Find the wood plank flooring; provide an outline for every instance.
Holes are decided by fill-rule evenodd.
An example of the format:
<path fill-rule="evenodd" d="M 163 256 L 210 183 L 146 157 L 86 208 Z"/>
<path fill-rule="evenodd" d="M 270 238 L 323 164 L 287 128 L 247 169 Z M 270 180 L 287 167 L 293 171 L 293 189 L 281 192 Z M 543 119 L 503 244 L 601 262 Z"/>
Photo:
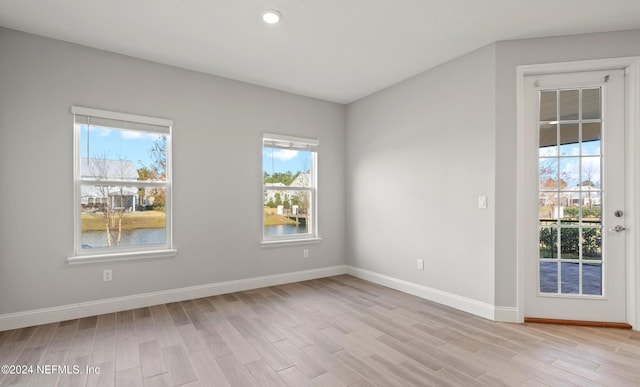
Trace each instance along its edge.
<path fill-rule="evenodd" d="M 26 328 L 0 332 L 0 364 L 33 366 L 33 373 L 0 375 L 0 385 L 51 386 L 394 386 L 543 386 L 587 385 L 627 386 L 640 385 L 640 332 L 614 329 L 536 324 L 496 323 L 349 276 L 339 276 L 175 303 Z M 37 365 L 68 366 L 49 372 L 38 372 Z"/>

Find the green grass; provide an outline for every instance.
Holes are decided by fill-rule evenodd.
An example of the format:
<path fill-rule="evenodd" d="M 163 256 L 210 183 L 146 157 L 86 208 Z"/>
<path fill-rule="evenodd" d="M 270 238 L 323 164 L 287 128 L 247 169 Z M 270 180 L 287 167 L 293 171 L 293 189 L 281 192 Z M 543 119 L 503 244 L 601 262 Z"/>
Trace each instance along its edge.
<path fill-rule="evenodd" d="M 281 215 L 276 214 L 276 209 L 270 208 L 264 208 L 264 226 L 282 225 L 289 224 L 295 224 L 297 223 L 293 220 Z"/>
<path fill-rule="evenodd" d="M 125 213 L 122 222 L 122 230 L 128 230 L 150 228 L 164 228 L 166 224 L 165 220 L 166 216 L 165 212 L 159 211 L 146 211 L 142 212 Z M 105 220 L 102 213 L 92 214 L 83 213 L 81 216 L 82 224 L 82 231 L 105 231 Z"/>

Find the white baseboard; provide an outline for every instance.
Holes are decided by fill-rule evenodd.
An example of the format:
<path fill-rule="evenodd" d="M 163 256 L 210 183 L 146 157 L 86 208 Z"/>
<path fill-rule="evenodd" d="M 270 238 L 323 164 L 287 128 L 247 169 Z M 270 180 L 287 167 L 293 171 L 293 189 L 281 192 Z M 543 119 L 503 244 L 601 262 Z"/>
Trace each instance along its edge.
<path fill-rule="evenodd" d="M 346 274 L 348 268 L 344 265 L 330 267 L 266 276 L 201 285 L 114 298 L 86 302 L 27 311 L 0 315 L 0 331 L 37 325 L 121 311 L 173 302 L 188 300 L 197 298 L 284 284 L 337 275 Z"/>
<path fill-rule="evenodd" d="M 493 305 L 421 285 L 351 266 L 347 266 L 347 273 L 356 277 L 407 293 L 425 299 L 432 301 L 494 321 L 516 322 L 517 318 L 516 308 L 506 307 L 497 307 Z"/>
<path fill-rule="evenodd" d="M 518 323 L 522 323 L 525 321 L 518 319 L 518 312 L 516 307 L 511 307 L 495 306 L 495 316 L 494 320 L 502 322 Z"/>
<path fill-rule="evenodd" d="M 339 265 L 330 267 L 310 270 L 208 284 L 93 301 L 0 315 L 0 331 L 67 320 L 180 301 L 241 291 L 338 275 L 347 274 L 445 305 L 491 320 L 509 322 L 518 322 L 516 308 L 496 306 L 406 281 L 347 265 Z"/>

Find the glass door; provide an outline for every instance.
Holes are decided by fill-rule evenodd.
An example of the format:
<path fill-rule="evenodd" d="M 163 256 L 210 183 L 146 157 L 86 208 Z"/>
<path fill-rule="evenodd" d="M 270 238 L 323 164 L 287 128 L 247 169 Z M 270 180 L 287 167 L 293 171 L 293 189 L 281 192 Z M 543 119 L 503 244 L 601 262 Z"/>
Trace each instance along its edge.
<path fill-rule="evenodd" d="M 626 322 L 625 283 L 624 179 L 624 75 L 622 70 L 616 71 L 532 76 L 526 78 L 528 119 L 526 130 L 530 144 L 528 162 L 537 165 L 526 170 L 538 172 L 533 176 L 526 176 L 527 186 L 537 194 L 536 235 L 528 236 L 536 239 L 536 249 L 529 252 L 525 277 L 525 316 L 538 318 L 616 322 Z"/>

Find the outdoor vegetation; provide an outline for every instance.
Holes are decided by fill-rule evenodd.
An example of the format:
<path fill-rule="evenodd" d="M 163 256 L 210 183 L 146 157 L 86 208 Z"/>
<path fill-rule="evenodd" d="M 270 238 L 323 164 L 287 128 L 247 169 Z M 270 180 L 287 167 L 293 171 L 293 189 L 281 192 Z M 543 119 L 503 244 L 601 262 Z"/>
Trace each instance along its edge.
<path fill-rule="evenodd" d="M 291 214 L 293 207 L 298 205 L 298 210 L 300 214 L 304 213 L 309 206 L 307 193 L 294 191 L 278 190 L 279 183 L 283 186 L 290 186 L 299 177 L 301 177 L 302 172 L 299 171 L 295 173 L 288 171 L 283 173 L 277 172 L 270 174 L 266 172 L 263 173 L 263 185 L 274 184 L 273 189 L 274 193 L 264 202 L 264 226 L 268 226 L 290 224 L 297 224 L 295 220 L 283 215 L 286 214 Z M 283 214 L 278 214 L 277 207 L 282 206 L 283 210 Z"/>
<path fill-rule="evenodd" d="M 561 227 L 561 234 L 560 253 L 562 259 L 579 259 L 580 247 L 580 228 L 576 227 Z M 582 256 L 586 259 L 593 259 L 597 260 L 601 258 L 601 240 L 602 236 L 600 228 L 594 228 L 584 227 L 582 230 Z M 558 258 L 558 227 L 543 227 L 540 231 L 540 258 Z"/>
<path fill-rule="evenodd" d="M 130 194 L 125 186 L 113 187 L 97 185 L 99 199 L 84 208 L 81 217 L 81 232 L 99 231 L 106 232 L 106 243 L 108 247 L 120 246 L 124 230 L 162 228 L 166 227 L 166 215 L 165 211 L 166 193 L 163 188 L 137 188 L 138 203 L 146 203 L 142 205 L 136 205 L 132 203 Z M 137 181 L 161 181 L 166 180 L 166 137 L 162 136 L 157 139 L 149 151 L 151 164 L 143 166 L 137 170 Z M 99 156 L 93 156 L 90 160 L 93 172 L 97 181 L 109 179 L 121 180 L 129 180 L 124 167 L 126 160 L 117 160 L 120 170 L 109 170 L 108 155 L 106 152 Z"/>
<path fill-rule="evenodd" d="M 119 230 L 123 231 L 136 229 L 157 228 L 165 228 L 165 223 L 166 215 L 164 211 L 150 210 L 148 211 L 127 213 L 123 216 L 122 221 L 119 225 Z M 84 213 L 81 215 L 82 223 L 82 232 L 95 231 L 105 231 L 105 222 L 103 217 L 95 214 Z"/>
<path fill-rule="evenodd" d="M 294 220 L 282 215 L 278 215 L 275 208 L 271 208 L 265 207 L 264 210 L 264 226 L 269 226 L 289 224 L 294 225 L 296 224 L 295 220 Z"/>
<path fill-rule="evenodd" d="M 596 260 L 601 259 L 602 252 L 601 210 L 599 203 L 600 196 L 598 184 L 594 183 L 596 172 L 591 165 L 582 171 L 585 180 L 574 183 L 575 187 L 569 187 L 568 181 L 572 179 L 568 173 L 560 173 L 558 179 L 557 159 L 548 159 L 545 163 L 541 163 L 539 171 L 540 181 L 540 203 L 539 212 L 541 225 L 539 242 L 540 258 L 558 258 L 558 249 L 561 259 L 580 259 L 580 245 L 582 245 L 582 258 Z M 560 229 L 560 237 L 558 233 L 558 225 Z"/>

